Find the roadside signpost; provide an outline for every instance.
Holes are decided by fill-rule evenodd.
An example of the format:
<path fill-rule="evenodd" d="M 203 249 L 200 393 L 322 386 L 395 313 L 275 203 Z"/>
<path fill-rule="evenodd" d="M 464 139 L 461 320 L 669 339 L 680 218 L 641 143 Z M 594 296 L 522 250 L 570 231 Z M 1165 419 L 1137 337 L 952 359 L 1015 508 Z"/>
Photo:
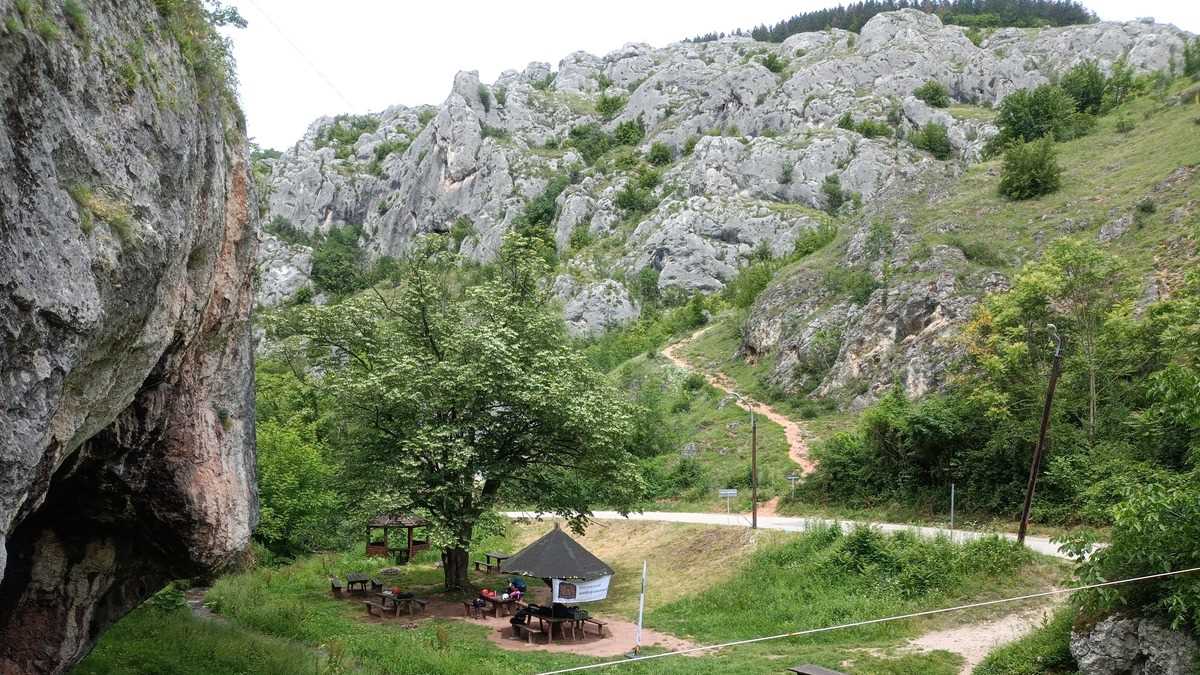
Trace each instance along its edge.
<path fill-rule="evenodd" d="M 791 496 L 794 500 L 795 495 L 795 491 L 796 483 L 800 478 L 799 474 L 793 472 L 785 476 L 791 485 Z"/>
<path fill-rule="evenodd" d="M 727 508 L 727 514 L 730 514 L 730 500 L 737 497 L 738 493 L 737 489 L 718 489 L 719 497 L 726 498 Z"/>

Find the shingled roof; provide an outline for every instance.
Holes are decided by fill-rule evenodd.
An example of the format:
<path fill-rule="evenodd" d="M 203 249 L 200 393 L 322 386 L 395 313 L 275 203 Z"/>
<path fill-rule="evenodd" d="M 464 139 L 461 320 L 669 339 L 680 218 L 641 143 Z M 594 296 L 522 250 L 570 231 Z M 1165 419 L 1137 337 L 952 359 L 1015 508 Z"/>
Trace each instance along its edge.
<path fill-rule="evenodd" d="M 423 527 L 428 525 L 428 521 L 424 518 L 420 516 L 408 514 L 384 514 L 376 517 L 369 522 L 369 527 L 409 528 Z"/>
<path fill-rule="evenodd" d="M 541 578 L 550 578 L 588 580 L 614 574 L 612 568 L 596 557 L 563 531 L 556 524 L 555 528 L 502 563 L 501 568 L 503 572 Z"/>

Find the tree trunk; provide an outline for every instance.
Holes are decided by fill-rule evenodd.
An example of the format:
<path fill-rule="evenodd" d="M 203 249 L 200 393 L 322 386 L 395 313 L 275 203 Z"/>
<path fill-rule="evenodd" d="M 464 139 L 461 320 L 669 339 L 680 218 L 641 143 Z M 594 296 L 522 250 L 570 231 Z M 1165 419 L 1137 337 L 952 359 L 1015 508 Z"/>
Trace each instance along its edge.
<path fill-rule="evenodd" d="M 446 591 L 460 591 L 466 589 L 468 572 L 469 552 L 465 548 L 457 547 L 448 547 L 443 549 L 442 558 Z"/>

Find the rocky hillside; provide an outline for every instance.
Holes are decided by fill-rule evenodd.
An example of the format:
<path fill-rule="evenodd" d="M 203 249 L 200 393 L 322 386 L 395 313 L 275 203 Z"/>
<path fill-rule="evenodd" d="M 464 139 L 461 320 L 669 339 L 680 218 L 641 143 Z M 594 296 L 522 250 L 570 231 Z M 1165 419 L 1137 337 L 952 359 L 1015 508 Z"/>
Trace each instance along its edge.
<path fill-rule="evenodd" d="M 172 579 L 215 572 L 246 547 L 258 514 L 254 475 L 253 373 L 249 331 L 256 226 L 243 123 L 227 89 L 223 51 L 198 3 L 100 0 L 86 2 L 0 2 L 0 368 L 0 396 L 6 407 L 0 433 L 0 673 L 63 672 L 85 654 L 100 631 Z"/>
<path fill-rule="evenodd" d="M 635 43 L 602 57 L 573 52 L 557 64 L 532 63 L 487 85 L 472 72 L 459 73 L 441 107 L 392 108 L 378 114 L 318 119 L 298 143 L 269 164 L 268 218 L 275 231 L 317 233 L 345 224 L 362 225 L 362 245 L 374 256 L 397 256 L 421 232 L 447 232 L 466 258 L 484 262 L 494 257 L 504 233 L 527 222 L 526 206 L 540 198 L 554 201 L 549 228 L 560 260 L 559 292 L 574 334 L 594 334 L 633 319 L 639 311 L 638 289 L 656 285 L 665 294 L 721 290 L 755 254 L 787 255 L 801 236 L 821 226 L 834 198 L 857 205 L 843 229 L 839 265 L 869 267 L 871 213 L 890 223 L 906 217 L 899 205 L 917 194 L 948 195 L 965 167 L 979 160 L 983 145 L 995 133 L 990 108 L 1010 93 L 1050 81 L 1080 61 L 1094 58 L 1105 70 L 1124 57 L 1137 74 L 1171 70 L 1180 60 L 1186 33 L 1153 22 L 1104 23 L 1049 29 L 1000 29 L 980 38 L 913 9 L 876 15 L 858 34 L 839 30 L 794 35 L 779 45 L 738 38 L 654 48 Z M 937 385 L 945 354 L 936 339 L 959 324 L 979 291 L 1004 282 L 986 274 L 967 280 L 945 275 L 963 252 L 936 247 L 904 283 L 889 287 L 881 308 L 861 303 L 846 308 L 797 286 L 773 289 L 764 303 L 786 301 L 804 320 L 754 320 L 743 352 L 751 356 L 820 332 L 826 349 L 847 363 L 874 362 L 870 369 L 847 366 L 820 385 L 819 394 L 871 388 L 890 379 L 895 364 L 906 363 L 906 381 L 916 393 Z M 312 260 L 309 249 L 279 241 L 268 232 L 260 260 L 261 304 L 279 304 L 305 287 Z M 946 125 L 952 150 L 945 161 L 913 146 L 913 133 L 932 120 Z M 948 109 L 933 108 L 911 94 L 930 79 L 946 85 L 954 102 Z M 890 332 L 894 343 L 918 336 L 882 362 L 878 341 L 863 336 Z M 888 268 L 876 255 L 872 283 L 878 283 Z"/>

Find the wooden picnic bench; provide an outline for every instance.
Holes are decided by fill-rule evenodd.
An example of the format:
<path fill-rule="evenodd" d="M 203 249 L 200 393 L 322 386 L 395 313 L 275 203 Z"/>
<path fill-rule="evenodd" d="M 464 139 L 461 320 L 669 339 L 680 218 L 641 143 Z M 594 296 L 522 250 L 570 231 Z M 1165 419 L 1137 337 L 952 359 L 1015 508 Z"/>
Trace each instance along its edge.
<path fill-rule="evenodd" d="M 403 594 L 397 595 L 386 591 L 375 594 L 381 599 L 379 605 L 382 611 L 391 611 L 394 615 L 398 617 L 402 607 L 406 608 L 410 616 L 415 616 L 415 608 L 418 608 L 424 612 L 429 601 L 415 597 L 411 594 Z M 370 606 L 367 611 L 370 612 Z"/>
<path fill-rule="evenodd" d="M 346 585 L 349 592 L 354 593 L 367 593 L 367 585 L 371 580 L 366 574 L 356 573 L 352 573 L 347 576 L 347 581 Z"/>
<path fill-rule="evenodd" d="M 522 636 L 519 633 L 523 632 L 527 640 L 528 644 L 533 644 L 533 639 L 534 635 L 539 635 L 544 633 L 543 629 L 534 627 L 530 624 L 517 623 L 512 625 L 514 633 L 514 637 L 520 638 Z M 550 637 L 547 633 L 547 640 L 546 644 L 550 644 Z"/>
<path fill-rule="evenodd" d="M 511 597 L 507 600 L 503 600 L 498 597 L 494 598 L 480 595 L 480 598 L 491 606 L 492 612 L 495 618 L 500 618 L 502 608 L 504 611 L 504 615 L 508 615 L 512 613 L 511 607 L 515 605 L 518 601 Z"/>
<path fill-rule="evenodd" d="M 476 571 L 480 571 L 488 573 L 499 572 L 502 562 L 512 556 L 510 554 L 493 552 L 484 553 L 485 560 L 481 561 L 477 560 L 473 562 Z"/>
<path fill-rule="evenodd" d="M 577 636 L 575 631 L 576 625 L 583 621 L 567 617 L 551 617 L 532 615 L 532 618 L 537 618 L 539 622 L 539 627 L 547 633 L 547 645 L 551 642 L 556 625 L 558 627 L 560 638 L 565 639 L 566 628 L 570 628 L 572 640 L 577 640 Z"/>
<path fill-rule="evenodd" d="M 339 578 L 330 576 L 332 577 L 329 578 L 331 586 L 331 593 L 336 597 L 342 597 L 343 593 L 343 587 L 342 583 Z"/>
<path fill-rule="evenodd" d="M 592 624 L 596 626 L 599 637 L 606 637 L 607 623 L 606 621 L 594 617 L 590 617 L 579 622 L 579 630 L 586 636 L 586 624 Z"/>

